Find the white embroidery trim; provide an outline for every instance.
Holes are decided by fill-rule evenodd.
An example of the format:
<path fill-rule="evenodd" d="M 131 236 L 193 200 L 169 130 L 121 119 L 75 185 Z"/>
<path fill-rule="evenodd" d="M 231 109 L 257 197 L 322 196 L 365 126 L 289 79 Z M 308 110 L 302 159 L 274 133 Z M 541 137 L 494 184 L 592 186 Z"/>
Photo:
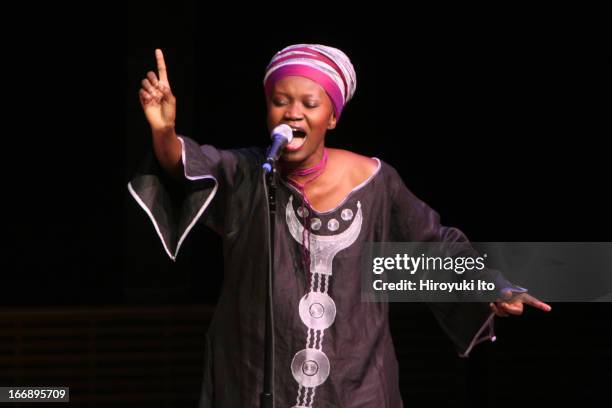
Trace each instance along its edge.
<path fill-rule="evenodd" d="M 176 261 L 176 257 L 184 240 L 215 196 L 218 189 L 218 182 L 215 177 L 211 175 L 191 176 L 187 174 L 185 144 L 181 136 L 178 138 L 182 146 L 182 160 L 185 177 L 190 180 L 212 179 L 214 181 L 215 185 L 211 193 L 207 199 L 203 204 L 192 221 L 185 230 L 178 242 L 174 254 L 172 254 L 166 244 L 157 222 L 155 218 L 150 210 L 134 190 L 130 181 L 128 184 L 128 189 L 130 193 L 137 202 L 147 214 L 151 220 L 157 233 L 168 256 L 174 261 Z"/>

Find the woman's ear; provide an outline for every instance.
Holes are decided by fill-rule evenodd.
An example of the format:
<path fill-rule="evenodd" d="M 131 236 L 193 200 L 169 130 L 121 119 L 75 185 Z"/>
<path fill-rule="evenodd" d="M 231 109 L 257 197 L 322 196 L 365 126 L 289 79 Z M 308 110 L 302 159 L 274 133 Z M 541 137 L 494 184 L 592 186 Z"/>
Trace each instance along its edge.
<path fill-rule="evenodd" d="M 334 129 L 335 129 L 337 121 L 335 113 L 333 113 L 330 118 L 327 129 L 329 130 Z"/>

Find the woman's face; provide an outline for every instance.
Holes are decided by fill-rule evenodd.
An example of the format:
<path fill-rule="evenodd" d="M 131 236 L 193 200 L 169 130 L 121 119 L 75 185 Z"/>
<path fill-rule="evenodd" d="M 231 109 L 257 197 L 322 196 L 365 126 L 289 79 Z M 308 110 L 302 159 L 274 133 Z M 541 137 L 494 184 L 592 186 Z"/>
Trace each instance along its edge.
<path fill-rule="evenodd" d="M 267 101 L 267 108 L 268 114 L 267 121 L 269 131 L 281 124 L 287 124 L 294 129 L 294 137 L 291 143 L 285 147 L 281 160 L 301 168 L 314 166 L 321 160 L 324 146 L 324 138 L 327 130 L 335 128 L 336 122 L 332 102 L 323 88 L 317 83 L 305 77 L 293 76 L 288 76 L 282 78 L 275 83 Z"/>

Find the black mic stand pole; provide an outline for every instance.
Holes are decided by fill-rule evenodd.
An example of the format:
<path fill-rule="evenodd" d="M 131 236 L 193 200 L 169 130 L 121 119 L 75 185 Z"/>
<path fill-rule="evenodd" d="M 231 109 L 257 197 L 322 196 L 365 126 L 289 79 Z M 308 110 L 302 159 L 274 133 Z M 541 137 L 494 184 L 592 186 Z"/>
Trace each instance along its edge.
<path fill-rule="evenodd" d="M 270 166 L 264 166 L 263 177 L 265 178 L 264 183 L 264 187 L 267 197 L 269 219 L 267 232 L 268 250 L 268 267 L 266 283 L 266 300 L 265 341 L 263 391 L 260 395 L 260 408 L 274 408 L 273 389 L 274 365 L 274 348 L 273 325 L 274 321 L 273 306 L 273 280 L 274 258 L 274 239 L 276 208 L 276 167 L 275 162 L 269 161 Z"/>

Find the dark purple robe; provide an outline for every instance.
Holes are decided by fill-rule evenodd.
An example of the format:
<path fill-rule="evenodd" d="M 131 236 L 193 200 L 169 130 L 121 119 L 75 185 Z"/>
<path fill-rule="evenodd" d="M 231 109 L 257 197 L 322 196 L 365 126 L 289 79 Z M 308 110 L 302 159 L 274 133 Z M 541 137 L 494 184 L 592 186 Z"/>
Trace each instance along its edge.
<path fill-rule="evenodd" d="M 389 328 L 387 302 L 363 302 L 361 298 L 360 259 L 362 248 L 366 242 L 466 242 L 466 238 L 458 229 L 440 226 L 438 214 L 409 191 L 394 168 L 378 159 L 379 167 L 371 177 L 351 191 L 335 209 L 321 213 L 311 208 L 301 209 L 302 197 L 296 189 L 279 178 L 277 185 L 277 213 L 275 229 L 274 294 L 275 355 L 274 394 L 276 407 L 300 406 L 358 408 L 402 407 L 398 381 L 398 364 Z M 261 148 L 222 150 L 182 137 L 186 195 L 180 208 L 173 204 L 156 160 L 152 155 L 128 186 L 131 193 L 150 217 L 169 256 L 174 259 L 187 235 L 198 221 L 221 233 L 224 255 L 224 281 L 217 307 L 206 338 L 206 359 L 201 407 L 257 407 L 263 381 L 265 278 L 267 269 L 266 202 L 261 174 L 265 150 Z M 486 302 L 478 303 L 430 303 L 430 308 L 461 356 L 466 357 L 475 344 L 493 338 L 493 316 Z M 305 271 L 302 262 L 302 234 L 306 217 L 310 233 L 311 271 Z"/>

